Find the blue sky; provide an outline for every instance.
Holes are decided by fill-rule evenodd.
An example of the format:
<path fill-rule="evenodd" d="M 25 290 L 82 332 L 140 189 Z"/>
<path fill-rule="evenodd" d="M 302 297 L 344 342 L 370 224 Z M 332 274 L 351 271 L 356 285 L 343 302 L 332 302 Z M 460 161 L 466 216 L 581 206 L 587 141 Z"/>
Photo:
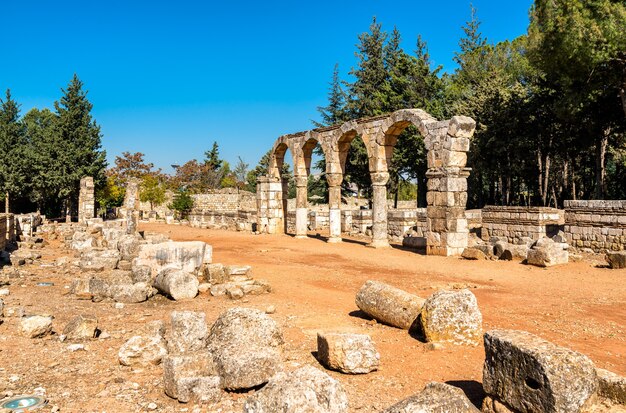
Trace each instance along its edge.
<path fill-rule="evenodd" d="M 234 164 L 240 155 L 252 168 L 280 135 L 312 128 L 311 120 L 318 120 L 317 107 L 325 105 L 328 85 L 334 65 L 338 62 L 343 78 L 355 63 L 355 53 L 358 34 L 367 31 L 374 15 L 388 32 L 397 26 L 403 37 L 403 49 L 413 51 L 418 33 L 427 41 L 433 62 L 450 72 L 454 70 L 453 58 L 464 23 L 470 17 L 470 1 L 456 0 L 436 1 L 324 0 L 307 2 L 269 1 L 192 2 L 188 1 L 126 1 L 81 2 L 40 0 L 27 2 L 0 0 L 4 33 L 3 60 L 0 64 L 0 89 L 9 88 L 22 107 L 22 115 L 33 107 L 51 107 L 75 72 L 85 84 L 90 101 L 94 104 L 93 115 L 102 128 L 104 148 L 110 163 L 123 151 L 144 152 L 147 160 L 170 173 L 172 164 L 181 164 L 191 159 L 201 159 L 214 140 L 219 143 L 222 157 Z M 531 0 L 473 0 L 485 36 L 493 42 L 514 38 L 526 32 Z"/>

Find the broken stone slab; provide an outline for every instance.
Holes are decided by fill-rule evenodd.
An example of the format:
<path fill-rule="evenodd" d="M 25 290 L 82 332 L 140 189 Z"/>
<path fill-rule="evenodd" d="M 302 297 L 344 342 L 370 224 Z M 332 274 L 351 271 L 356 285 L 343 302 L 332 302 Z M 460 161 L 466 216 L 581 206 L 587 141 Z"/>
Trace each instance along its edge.
<path fill-rule="evenodd" d="M 221 378 L 218 376 L 209 376 L 205 377 L 186 377 L 180 378 L 177 382 L 178 401 L 182 403 L 187 403 L 193 401 L 200 403 L 214 403 L 219 401 L 221 397 Z"/>
<path fill-rule="evenodd" d="M 626 377 L 620 376 L 612 372 L 600 368 L 596 369 L 598 380 L 598 395 L 609 400 L 613 403 L 626 406 Z"/>
<path fill-rule="evenodd" d="M 144 282 L 140 282 L 132 284 L 118 284 L 109 286 L 109 295 L 115 302 L 131 304 L 132 303 L 138 303 L 146 301 L 150 297 L 154 295 L 154 292 L 152 286 Z"/>
<path fill-rule="evenodd" d="M 243 290 L 240 287 L 236 285 L 226 286 L 226 294 L 230 299 L 235 300 L 243 298 L 245 294 Z"/>
<path fill-rule="evenodd" d="M 612 251 L 606 253 L 606 259 L 611 269 L 622 269 L 626 268 L 626 251 L 610 252 Z"/>
<path fill-rule="evenodd" d="M 73 341 L 80 340 L 87 340 L 95 337 L 98 326 L 98 319 L 93 315 L 77 315 L 69 321 L 63 330 L 63 335 L 65 335 L 67 340 Z"/>
<path fill-rule="evenodd" d="M 200 352 L 188 353 L 181 355 L 176 355 L 168 354 L 162 360 L 165 392 L 170 398 L 178 399 L 180 393 L 185 394 L 188 390 L 189 382 L 183 379 L 216 376 L 216 370 L 210 353 L 201 350 Z"/>
<path fill-rule="evenodd" d="M 251 266 L 226 265 L 225 267 L 224 265 L 224 270 L 227 276 L 233 278 L 231 277 L 238 276 L 247 276 L 251 270 Z M 249 276 L 248 278 L 245 279 L 249 279 Z"/>
<path fill-rule="evenodd" d="M 425 300 L 417 296 L 378 281 L 369 280 L 361 287 L 356 296 L 356 304 L 360 310 L 379 321 L 392 326 L 408 330 L 413 324 L 420 312 Z"/>
<path fill-rule="evenodd" d="M 211 264 L 212 254 L 212 247 L 201 241 L 191 241 L 179 242 L 170 241 L 157 244 L 142 244 L 138 247 L 137 256 L 133 261 L 133 266 L 145 265 L 150 267 L 152 272 L 153 277 L 160 273 L 164 268 L 175 268 L 188 273 L 197 274 L 204 264 Z"/>
<path fill-rule="evenodd" d="M 588 357 L 566 348 L 560 347 L 527 332 L 510 330 L 492 330 L 484 334 L 485 360 L 483 371 L 483 386 L 487 395 L 513 410 L 562 413 L 579 412 L 582 407 L 595 392 L 597 387 L 597 377 L 594 365 Z"/>
<path fill-rule="evenodd" d="M 529 248 L 526 244 L 507 244 L 506 248 L 502 252 L 499 257 L 500 260 L 507 260 L 505 261 L 518 260 L 522 261 L 527 259 Z"/>
<path fill-rule="evenodd" d="M 121 364 L 127 366 L 137 366 L 158 365 L 167 354 L 166 343 L 163 337 L 157 333 L 150 335 L 139 335 L 131 337 L 127 342 L 123 344 L 118 353 L 118 359 Z"/>
<path fill-rule="evenodd" d="M 39 338 L 44 336 L 52 332 L 52 316 L 33 315 L 31 316 L 25 316 L 20 320 L 19 331 L 21 335 L 31 338 Z"/>
<path fill-rule="evenodd" d="M 118 240 L 117 245 L 117 249 L 119 250 L 122 260 L 126 260 L 130 261 L 137 255 L 137 251 L 140 244 L 140 240 L 138 236 L 134 234 L 125 234 L 120 238 Z"/>
<path fill-rule="evenodd" d="M 380 362 L 380 355 L 369 335 L 361 334 L 338 333 L 317 333 L 318 360 L 327 368 L 349 374 L 363 374 L 377 370 Z"/>
<path fill-rule="evenodd" d="M 471 248 L 465 248 L 462 254 L 462 258 L 469 260 L 485 260 L 488 258 L 487 257 L 483 251 L 479 249 L 474 247 L 469 247 Z"/>
<path fill-rule="evenodd" d="M 569 256 L 567 249 L 567 244 L 557 243 L 548 238 L 542 238 L 528 251 L 527 260 L 527 264 L 543 267 L 548 267 L 556 265 L 565 264 L 568 262 Z"/>
<path fill-rule="evenodd" d="M 132 279 L 134 283 L 139 282 L 152 283 L 153 280 L 152 275 L 152 269 L 148 266 L 136 265 L 132 265 L 131 268 Z"/>
<path fill-rule="evenodd" d="M 249 280 L 252 282 L 245 282 L 240 284 L 240 287 L 246 295 L 250 294 L 251 295 L 259 295 L 272 292 L 272 288 L 268 281 L 260 279 L 258 280 Z"/>
<path fill-rule="evenodd" d="M 482 316 L 477 303 L 476 297 L 467 289 L 455 291 L 442 290 L 431 295 L 425 302 L 420 314 L 420 324 L 426 341 L 440 343 L 445 342 L 468 345 L 477 345 L 482 337 Z"/>
<path fill-rule="evenodd" d="M 228 277 L 225 271 L 223 264 L 215 263 L 217 264 L 210 264 L 206 265 L 204 270 L 205 280 L 209 283 L 214 284 L 220 284 L 224 283 L 228 281 Z"/>
<path fill-rule="evenodd" d="M 173 268 L 165 268 L 156 277 L 153 283 L 153 286 L 162 293 L 177 301 L 181 300 L 194 298 L 198 293 L 199 282 L 196 276 L 185 271 Z"/>
<path fill-rule="evenodd" d="M 403 400 L 383 411 L 383 413 L 478 413 L 480 412 L 470 401 L 462 390 L 456 387 L 447 384 L 435 382 L 431 382 L 419 393 Z"/>
<path fill-rule="evenodd" d="M 269 413 L 282 412 L 286 413 L 307 412 L 342 413 L 348 412 L 348 398 L 341 384 L 327 374 L 311 366 L 304 366 L 290 373 L 277 373 L 263 389 L 247 399 L 243 409 L 244 413 Z"/>
<path fill-rule="evenodd" d="M 179 354 L 190 353 L 207 349 L 208 326 L 207 326 L 205 313 L 201 312 L 183 311 L 173 311 L 171 314 L 171 325 L 167 339 L 168 350 L 170 354 Z"/>
<path fill-rule="evenodd" d="M 248 389 L 265 383 L 282 367 L 282 348 L 284 341 L 282 333 L 275 321 L 263 312 L 255 309 L 235 307 L 221 314 L 211 328 L 208 340 L 208 349 L 213 356 L 217 370 L 223 381 L 224 388 L 229 390 Z"/>
<path fill-rule="evenodd" d="M 84 271 L 99 271 L 115 269 L 120 259 L 120 253 L 116 250 L 93 250 L 83 251 L 79 263 L 79 268 Z"/>

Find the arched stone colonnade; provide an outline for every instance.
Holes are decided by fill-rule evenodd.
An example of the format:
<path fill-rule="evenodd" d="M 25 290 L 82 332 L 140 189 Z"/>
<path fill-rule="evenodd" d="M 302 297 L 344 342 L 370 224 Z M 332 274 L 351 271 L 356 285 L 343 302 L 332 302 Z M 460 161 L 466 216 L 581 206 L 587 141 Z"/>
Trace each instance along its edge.
<path fill-rule="evenodd" d="M 373 191 L 372 217 L 373 221 L 371 247 L 388 247 L 387 220 L 387 192 L 386 185 L 389 178 L 388 168 L 398 136 L 408 125 L 414 125 L 423 137 L 427 151 L 427 229 L 426 236 L 427 254 L 438 255 L 458 255 L 467 246 L 468 232 L 465 210 L 467 199 L 467 179 L 470 169 L 466 168 L 467 154 L 475 128 L 475 120 L 462 116 L 456 116 L 444 121 L 438 121 L 422 109 L 405 109 L 383 116 L 349 121 L 339 126 L 320 128 L 279 137 L 273 146 L 267 175 L 259 178 L 257 188 L 257 228 L 261 233 L 284 233 L 285 221 L 287 183 L 280 174 L 287 148 L 293 156 L 294 177 L 297 189 L 296 202 L 296 237 L 307 237 L 307 179 L 310 172 L 312 151 L 319 143 L 326 157 L 326 176 L 329 188 L 330 230 L 329 242 L 341 242 L 341 185 L 351 141 L 356 138 L 362 139 L 367 150 Z"/>

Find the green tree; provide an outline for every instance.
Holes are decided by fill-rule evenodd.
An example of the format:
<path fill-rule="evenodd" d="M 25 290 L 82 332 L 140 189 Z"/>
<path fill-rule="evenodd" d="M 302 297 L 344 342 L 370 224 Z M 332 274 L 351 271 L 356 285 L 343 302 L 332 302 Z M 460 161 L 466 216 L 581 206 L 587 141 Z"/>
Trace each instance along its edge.
<path fill-rule="evenodd" d="M 176 211 L 179 217 L 179 218 L 183 218 L 192 210 L 194 202 L 191 196 L 187 190 L 181 189 L 175 194 L 172 202 L 169 206 L 169 208 Z"/>
<path fill-rule="evenodd" d="M 222 168 L 224 161 L 219 158 L 219 147 L 217 142 L 214 142 L 211 149 L 205 152 L 205 162 L 211 170 L 217 170 Z"/>
<path fill-rule="evenodd" d="M 123 204 L 125 193 L 125 188 L 119 185 L 114 177 L 108 176 L 106 179 L 104 184 L 96 189 L 95 196 L 96 201 L 99 207 L 99 215 L 105 215 L 110 208 L 121 207 Z"/>
<path fill-rule="evenodd" d="M 24 162 L 25 150 L 24 128 L 22 123 L 19 118 L 19 104 L 13 99 L 9 90 L 7 90 L 5 100 L 0 99 L 0 195 L 0 199 L 5 199 L 5 208 L 8 213 L 10 198 L 20 196 L 25 189 L 25 180 L 26 174 Z"/>
<path fill-rule="evenodd" d="M 248 173 L 249 164 L 245 163 L 239 155 L 238 161 L 233 171 L 233 175 L 236 181 L 237 188 L 242 189 L 245 187 Z"/>
<path fill-rule="evenodd" d="M 104 180 L 104 171 L 106 166 L 105 153 L 101 148 L 101 137 L 100 126 L 96 123 L 91 114 L 93 106 L 87 99 L 87 92 L 83 90 L 83 83 L 75 74 L 64 91 L 60 100 L 54 103 L 57 117 L 56 126 L 56 135 L 60 158 L 60 177 L 57 196 L 66 201 L 66 207 L 75 206 L 77 202 L 80 179 L 85 176 L 92 176 L 97 185 L 101 184 Z"/>
<path fill-rule="evenodd" d="M 153 211 L 155 205 L 157 206 L 163 204 L 165 201 L 165 187 L 159 178 L 159 177 L 153 174 L 145 174 L 142 179 L 140 186 L 140 193 L 139 195 L 142 202 L 150 202 L 150 210 Z"/>

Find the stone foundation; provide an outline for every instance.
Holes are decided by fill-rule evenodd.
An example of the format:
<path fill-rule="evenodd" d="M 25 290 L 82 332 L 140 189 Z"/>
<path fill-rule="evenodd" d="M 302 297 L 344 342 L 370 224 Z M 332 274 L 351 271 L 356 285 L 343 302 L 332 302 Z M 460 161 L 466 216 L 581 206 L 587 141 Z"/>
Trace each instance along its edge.
<path fill-rule="evenodd" d="M 571 246 L 578 248 L 589 248 L 596 252 L 607 250 L 617 251 L 626 249 L 626 201 L 622 200 L 612 201 L 599 200 L 579 201 L 570 200 L 565 202 L 565 223 L 564 230 L 567 241 Z"/>

